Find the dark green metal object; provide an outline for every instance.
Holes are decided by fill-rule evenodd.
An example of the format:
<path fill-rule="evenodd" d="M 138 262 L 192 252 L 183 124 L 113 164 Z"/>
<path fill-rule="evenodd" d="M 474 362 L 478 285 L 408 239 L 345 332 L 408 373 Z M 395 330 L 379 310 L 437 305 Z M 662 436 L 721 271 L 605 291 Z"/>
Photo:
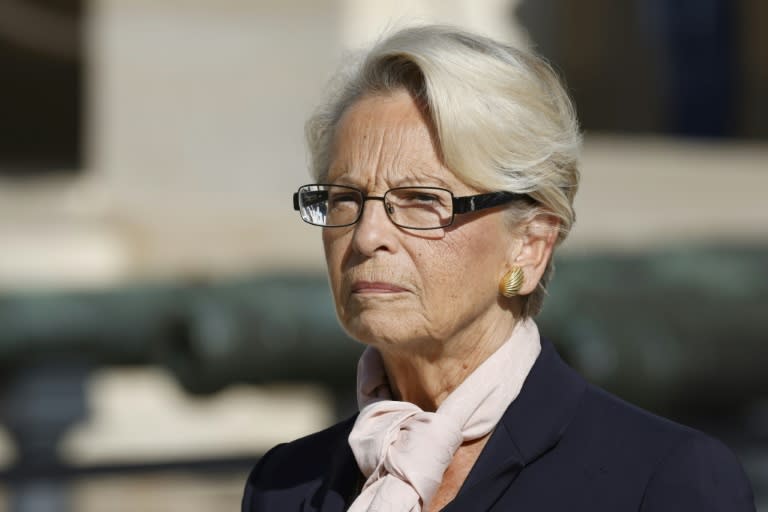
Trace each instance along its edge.
<path fill-rule="evenodd" d="M 603 254 L 561 257 L 539 323 L 543 335 L 556 343 L 573 365 L 593 381 L 641 405 L 663 410 L 683 403 L 687 407 L 733 407 L 768 393 L 768 372 L 763 370 L 768 359 L 768 246 L 748 248 L 691 248 L 635 255 Z M 362 347 L 347 337 L 338 325 L 326 279 L 323 275 L 276 275 L 201 284 L 156 284 L 95 293 L 25 294 L 0 297 L 0 366 L 5 374 L 40 361 L 74 360 L 91 365 L 151 364 L 169 367 L 189 391 L 200 393 L 213 392 L 235 382 L 312 381 L 340 390 L 354 388 L 355 364 Z"/>
<path fill-rule="evenodd" d="M 213 392 L 235 382 L 314 381 L 332 384 L 343 376 L 354 375 L 355 361 L 363 347 L 346 337 L 337 323 L 326 278 L 321 275 L 294 275 L 250 278 L 206 284 L 156 284 L 92 293 L 33 293 L 0 298 L 0 366 L 5 375 L 25 366 L 55 360 L 84 362 L 93 366 L 124 365 L 157 365 L 169 367 L 189 391 L 203 393 Z"/>
<path fill-rule="evenodd" d="M 564 259 L 559 262 L 540 323 L 542 332 L 555 341 L 569 361 L 591 380 L 637 404 L 678 417 L 707 410 L 733 413 L 753 401 L 768 398 L 768 373 L 764 370 L 768 359 L 768 247 L 689 247 L 652 253 L 629 255 L 586 255 Z"/>

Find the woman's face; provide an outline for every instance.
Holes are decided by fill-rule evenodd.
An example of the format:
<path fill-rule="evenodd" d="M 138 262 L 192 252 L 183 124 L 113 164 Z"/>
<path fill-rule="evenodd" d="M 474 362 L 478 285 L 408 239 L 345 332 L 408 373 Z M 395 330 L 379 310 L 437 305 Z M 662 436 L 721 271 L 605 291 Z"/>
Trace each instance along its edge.
<path fill-rule="evenodd" d="M 323 240 L 330 280 L 339 319 L 350 335 L 356 339 L 382 348 L 438 341 L 443 342 L 467 334 L 475 339 L 510 315 L 499 302 L 498 283 L 512 262 L 517 244 L 499 209 L 457 216 L 452 227 L 426 231 L 411 231 L 395 226 L 388 218 L 381 201 L 366 201 L 361 220 L 354 226 L 323 229 Z M 461 182 L 443 165 L 421 111 L 405 91 L 384 95 L 366 96 L 347 109 L 336 128 L 327 183 L 355 186 L 368 195 L 382 196 L 389 188 L 401 186 L 432 186 L 445 188 L 460 196 L 483 192 Z"/>

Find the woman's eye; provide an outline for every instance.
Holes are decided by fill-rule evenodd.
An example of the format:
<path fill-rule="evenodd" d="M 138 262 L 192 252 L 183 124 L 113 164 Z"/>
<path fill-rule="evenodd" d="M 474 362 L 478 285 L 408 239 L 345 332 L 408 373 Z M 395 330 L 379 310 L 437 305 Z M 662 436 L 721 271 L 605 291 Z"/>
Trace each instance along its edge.
<path fill-rule="evenodd" d="M 406 199 L 409 202 L 417 204 L 432 204 L 438 201 L 438 197 L 432 194 L 424 193 L 414 193 L 407 196 Z"/>
<path fill-rule="evenodd" d="M 331 197 L 331 204 L 335 206 L 348 206 L 352 204 L 357 204 L 357 197 L 353 194 L 336 194 Z"/>

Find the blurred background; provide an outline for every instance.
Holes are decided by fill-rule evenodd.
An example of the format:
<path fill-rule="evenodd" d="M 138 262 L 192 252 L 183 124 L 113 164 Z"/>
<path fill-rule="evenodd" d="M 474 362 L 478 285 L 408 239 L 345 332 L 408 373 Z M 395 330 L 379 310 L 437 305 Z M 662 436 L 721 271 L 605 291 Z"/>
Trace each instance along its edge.
<path fill-rule="evenodd" d="M 540 323 L 543 332 L 585 376 L 626 399 L 722 438 L 739 454 L 756 490 L 759 510 L 768 511 L 768 115 L 768 3 L 761 0 L 184 0 L 0 0 L 0 512 L 93 511 L 237 510 L 248 469 L 268 447 L 320 429 L 353 409 L 355 363 L 360 350 L 337 326 L 325 278 L 318 230 L 302 223 L 290 206 L 291 192 L 309 180 L 302 126 L 344 55 L 369 43 L 386 28 L 427 21 L 452 23 L 541 52 L 564 75 L 586 132 L 576 228 L 557 256 L 557 272 Z"/>

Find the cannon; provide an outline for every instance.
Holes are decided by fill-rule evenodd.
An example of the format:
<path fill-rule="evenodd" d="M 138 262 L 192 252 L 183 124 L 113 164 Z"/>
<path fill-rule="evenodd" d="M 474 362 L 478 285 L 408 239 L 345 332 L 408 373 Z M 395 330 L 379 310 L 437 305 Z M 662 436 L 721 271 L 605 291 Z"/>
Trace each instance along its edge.
<path fill-rule="evenodd" d="M 542 332 L 556 342 L 565 358 L 591 380 L 632 402 L 662 414 L 684 419 L 702 414 L 736 414 L 755 401 L 768 396 L 768 372 L 764 371 L 768 356 L 768 247 L 687 247 L 641 254 L 610 254 L 571 256 L 559 263 L 540 322 Z"/>
<path fill-rule="evenodd" d="M 356 361 L 363 347 L 349 338 L 338 325 L 325 275 L 318 274 L 275 274 L 215 281 L 154 283 L 93 292 L 31 292 L 0 295 L 0 370 L 4 380 L 25 367 L 67 361 L 90 367 L 116 365 L 157 365 L 169 368 L 190 393 L 212 393 L 232 383 L 315 382 L 336 389 L 352 389 Z M 768 247 L 692 247 L 638 254 L 584 254 L 559 257 L 543 312 L 538 319 L 542 333 L 559 347 L 567 359 L 591 380 L 638 404 L 651 408 L 738 405 L 768 391 L 768 373 L 761 368 L 768 357 Z"/>

